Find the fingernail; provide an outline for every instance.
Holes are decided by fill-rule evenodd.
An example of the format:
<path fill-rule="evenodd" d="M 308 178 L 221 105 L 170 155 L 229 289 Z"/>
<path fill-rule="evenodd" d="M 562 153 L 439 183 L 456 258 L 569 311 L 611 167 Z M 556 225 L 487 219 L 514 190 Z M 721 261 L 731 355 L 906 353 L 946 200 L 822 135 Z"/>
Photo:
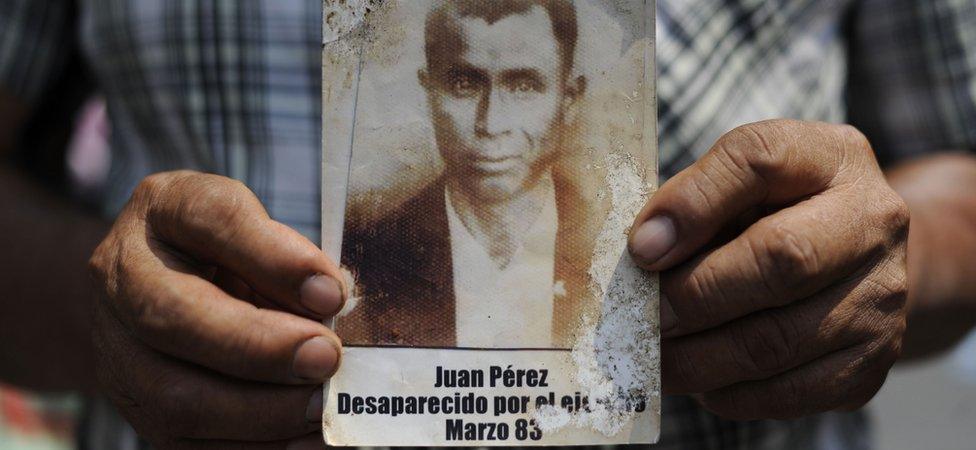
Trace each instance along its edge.
<path fill-rule="evenodd" d="M 293 363 L 293 371 L 295 376 L 301 378 L 309 380 L 323 380 L 333 374 L 339 359 L 339 351 L 336 345 L 327 338 L 320 336 L 308 340 L 299 346 L 296 352 Z"/>
<path fill-rule="evenodd" d="M 660 328 L 662 335 L 676 328 L 678 321 L 677 317 L 668 298 L 662 293 L 660 297 Z"/>
<path fill-rule="evenodd" d="M 657 261 L 666 254 L 675 246 L 677 239 L 675 227 L 673 222 L 669 217 L 663 216 L 656 216 L 640 225 L 634 234 L 632 244 L 632 251 L 643 263 L 651 264 Z"/>
<path fill-rule="evenodd" d="M 322 421 L 323 405 L 323 392 L 321 388 L 314 391 L 309 401 L 306 411 L 306 417 L 309 422 L 317 423 Z"/>
<path fill-rule="evenodd" d="M 320 433 L 293 440 L 286 445 L 286 450 L 320 450 L 326 448 L 324 441 Z"/>
<path fill-rule="evenodd" d="M 323 316 L 332 316 L 341 309 L 343 301 L 343 296 L 341 286 L 338 281 L 331 277 L 320 274 L 312 276 L 305 280 L 300 289 L 300 300 L 303 305 L 312 311 Z"/>

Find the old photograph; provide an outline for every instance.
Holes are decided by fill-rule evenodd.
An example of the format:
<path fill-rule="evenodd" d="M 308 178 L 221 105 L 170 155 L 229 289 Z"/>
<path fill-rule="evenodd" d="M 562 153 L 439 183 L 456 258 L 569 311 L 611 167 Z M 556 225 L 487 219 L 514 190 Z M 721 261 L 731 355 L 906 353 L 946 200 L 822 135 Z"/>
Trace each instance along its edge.
<path fill-rule="evenodd" d="M 354 303 L 335 324 L 346 345 L 484 348 L 572 348 L 586 313 L 598 310 L 601 293 L 592 268 L 595 246 L 611 205 L 607 155 L 623 152 L 638 173 L 655 160 L 631 145 L 642 133 L 638 108 L 614 110 L 614 99 L 606 93 L 628 88 L 620 76 L 642 66 L 628 51 L 635 31 L 623 23 L 612 29 L 593 25 L 614 20 L 612 8 L 596 3 L 566 0 L 410 1 L 376 12 L 390 17 L 373 17 L 372 41 L 366 42 L 361 64 L 341 261 L 355 279 Z"/>

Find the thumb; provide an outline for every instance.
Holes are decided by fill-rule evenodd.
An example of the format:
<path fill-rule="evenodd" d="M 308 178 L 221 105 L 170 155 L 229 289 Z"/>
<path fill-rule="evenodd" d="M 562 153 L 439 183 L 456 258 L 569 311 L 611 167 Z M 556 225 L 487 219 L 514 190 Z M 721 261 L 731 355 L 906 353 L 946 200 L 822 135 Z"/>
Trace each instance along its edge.
<path fill-rule="evenodd" d="M 787 205 L 807 196 L 828 190 L 836 183 L 843 166 L 865 161 L 864 154 L 873 161 L 867 141 L 852 127 L 821 123 L 778 120 L 745 125 L 727 133 L 698 161 L 666 182 L 643 208 L 631 230 L 629 248 L 636 261 L 647 270 L 663 271 L 683 262 L 709 242 L 727 225 L 757 206 L 776 207 Z M 863 148 L 869 151 L 851 154 L 850 148 Z"/>

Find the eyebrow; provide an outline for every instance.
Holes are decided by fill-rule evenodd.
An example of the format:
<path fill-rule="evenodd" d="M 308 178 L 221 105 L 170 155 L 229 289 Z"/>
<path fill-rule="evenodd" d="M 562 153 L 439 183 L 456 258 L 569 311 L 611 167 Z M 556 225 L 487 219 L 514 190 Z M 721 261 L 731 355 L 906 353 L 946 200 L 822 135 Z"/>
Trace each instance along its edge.
<path fill-rule="evenodd" d="M 487 80 L 488 76 L 485 70 L 477 67 L 466 64 L 461 64 L 453 63 L 444 65 L 442 69 L 436 71 L 436 77 L 440 79 L 453 76 L 460 75 L 476 76 Z"/>
<path fill-rule="evenodd" d="M 443 73 L 448 74 L 484 74 L 487 72 L 481 68 L 463 63 L 455 63 L 447 66 Z"/>
<path fill-rule="evenodd" d="M 506 70 L 501 73 L 501 79 L 508 81 L 523 78 L 531 78 L 537 80 L 543 80 L 544 78 L 538 70 L 530 68 L 521 68 L 519 69 L 514 69 Z"/>
<path fill-rule="evenodd" d="M 487 71 L 482 68 L 463 63 L 455 63 L 447 66 L 440 72 L 441 76 L 448 76 L 460 74 L 473 75 L 486 79 L 488 78 Z M 537 69 L 531 68 L 504 69 L 500 74 L 499 79 L 507 81 L 523 78 L 530 78 L 538 80 L 545 79 Z"/>

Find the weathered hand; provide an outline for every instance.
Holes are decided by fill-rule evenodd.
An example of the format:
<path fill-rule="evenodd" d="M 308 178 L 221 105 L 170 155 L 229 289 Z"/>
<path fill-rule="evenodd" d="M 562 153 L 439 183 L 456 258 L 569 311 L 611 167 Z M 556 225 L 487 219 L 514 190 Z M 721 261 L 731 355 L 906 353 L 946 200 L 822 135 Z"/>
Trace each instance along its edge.
<path fill-rule="evenodd" d="M 248 449 L 321 448 L 321 383 L 335 372 L 340 358 L 340 340 L 319 321 L 341 309 L 344 292 L 336 266 L 312 243 L 293 230 L 270 219 L 256 197 L 243 184 L 223 177 L 187 172 L 155 174 L 142 182 L 91 260 L 91 269 L 106 297 L 96 305 L 95 341 L 100 385 L 132 425 L 157 448 L 244 448 Z"/>
<path fill-rule="evenodd" d="M 723 136 L 704 157 L 663 185 L 639 215 L 631 236 L 631 252 L 646 270 L 662 271 L 662 304 L 661 309 L 663 385 L 666 393 L 693 394 L 706 409 L 731 419 L 790 418 L 836 409 L 853 409 L 862 406 L 876 393 L 899 354 L 905 325 L 907 287 L 906 256 L 909 216 L 906 205 L 888 185 L 867 141 L 854 127 L 781 120 L 746 125 Z"/>

